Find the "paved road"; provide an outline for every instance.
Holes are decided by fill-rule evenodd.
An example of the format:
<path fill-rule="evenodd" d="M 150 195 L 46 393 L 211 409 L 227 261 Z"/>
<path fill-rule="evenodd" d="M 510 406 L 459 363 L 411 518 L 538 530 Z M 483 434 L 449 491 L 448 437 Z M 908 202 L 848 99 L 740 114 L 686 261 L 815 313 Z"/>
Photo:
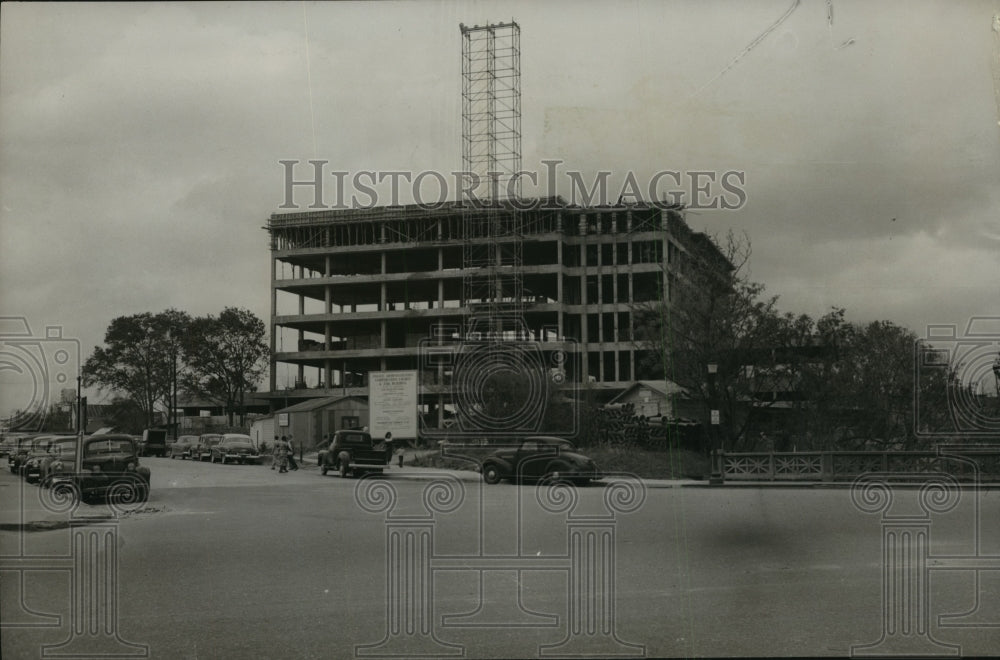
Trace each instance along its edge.
<path fill-rule="evenodd" d="M 2 649 L 4 658 L 40 657 L 43 646 L 68 640 L 92 651 L 129 642 L 146 645 L 155 658 L 337 658 L 357 655 L 411 657 L 422 651 L 441 657 L 463 649 L 466 657 L 533 657 L 549 646 L 554 653 L 608 655 L 618 652 L 667 657 L 714 655 L 849 655 L 852 645 L 877 641 L 882 633 L 882 529 L 879 516 L 858 511 L 848 490 L 650 487 L 639 500 L 630 501 L 624 488 L 579 488 L 567 522 L 568 501 L 544 499 L 533 486 L 484 487 L 471 472 L 449 482 L 454 496 L 418 469 L 390 470 L 384 479 L 363 482 L 375 489 L 360 507 L 357 481 L 321 476 L 314 466 L 283 475 L 262 466 L 217 465 L 144 458 L 154 473 L 153 494 L 145 509 L 107 522 L 107 506 L 84 506 L 72 514 L 91 523 L 72 532 L 60 524 L 69 514 L 54 515 L 39 503 L 37 489 L 4 472 L 0 476 L 0 518 Z M 71 570 L 101 574 L 99 569 L 72 569 L 69 535 L 105 530 L 118 540 L 116 552 L 99 550 L 93 556 L 117 562 L 117 623 L 107 624 L 111 633 L 72 636 Z M 928 598 L 930 634 L 973 655 L 1000 650 L 1000 628 L 938 626 L 937 615 L 970 609 L 975 602 L 974 572 L 934 571 Z M 972 555 L 975 549 L 974 498 L 969 492 L 956 509 L 932 521 L 931 565 L 947 565 L 946 555 Z M 980 554 L 1000 555 L 1000 491 L 980 493 Z M 972 623 L 1000 619 L 1000 572 L 983 573 L 979 589 L 982 608 Z M 894 513 L 918 514 L 916 490 L 895 492 Z M 47 622 L 31 612 L 62 616 L 56 627 L 27 628 L 20 624 Z M 39 554 L 52 570 L 14 571 Z M 380 493 L 396 499 L 389 518 L 378 510 Z M 608 518 L 608 501 L 626 512 Z M 428 518 L 425 502 L 437 512 Z M 402 625 L 391 635 L 392 620 Z"/>

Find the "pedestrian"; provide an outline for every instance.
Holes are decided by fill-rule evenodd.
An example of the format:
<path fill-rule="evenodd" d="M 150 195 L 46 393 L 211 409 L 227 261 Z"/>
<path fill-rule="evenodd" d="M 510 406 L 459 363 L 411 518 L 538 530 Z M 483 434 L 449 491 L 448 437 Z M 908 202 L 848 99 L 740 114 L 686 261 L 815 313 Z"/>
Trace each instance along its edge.
<path fill-rule="evenodd" d="M 294 449 L 292 441 L 292 436 L 289 434 L 288 439 L 287 460 L 288 466 L 292 471 L 296 471 L 299 469 L 294 457 Z"/>
<path fill-rule="evenodd" d="M 272 470 L 276 469 L 278 450 L 279 452 L 279 437 L 275 434 L 272 449 L 272 455 L 271 468 Z"/>
<path fill-rule="evenodd" d="M 276 445 L 275 455 L 279 473 L 286 473 L 288 464 L 287 458 L 290 451 L 290 446 L 285 435 L 281 437 L 280 441 Z"/>
<path fill-rule="evenodd" d="M 386 464 L 391 466 L 391 462 L 393 453 L 393 441 L 391 432 L 387 432 L 384 439 L 385 449 L 385 460 Z"/>
<path fill-rule="evenodd" d="M 320 448 L 328 451 L 330 448 L 330 440 L 328 432 L 327 434 L 324 434 L 322 443 Z M 317 461 L 317 465 L 321 465 L 321 460 L 318 454 Z"/>

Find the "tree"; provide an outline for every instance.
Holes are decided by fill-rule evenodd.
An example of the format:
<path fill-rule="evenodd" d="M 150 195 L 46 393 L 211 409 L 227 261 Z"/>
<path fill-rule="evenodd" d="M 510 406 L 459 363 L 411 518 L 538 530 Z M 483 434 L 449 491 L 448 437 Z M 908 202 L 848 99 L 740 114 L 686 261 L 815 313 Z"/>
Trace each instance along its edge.
<path fill-rule="evenodd" d="M 224 406 L 232 427 L 235 414 L 239 414 L 242 423 L 244 416 L 243 403 L 247 392 L 254 391 L 266 368 L 269 351 L 265 338 L 266 330 L 264 323 L 249 310 L 227 307 L 216 317 L 211 315 L 195 318 L 190 324 L 182 342 L 182 353 L 188 370 L 183 376 L 184 387 L 191 393 L 203 396 Z"/>
<path fill-rule="evenodd" d="M 95 386 L 102 391 L 123 394 L 132 399 L 144 415 L 146 427 L 156 425 L 156 405 L 165 403 L 171 388 L 173 371 L 171 367 L 176 353 L 173 347 L 177 337 L 182 336 L 189 320 L 186 313 L 171 309 L 156 315 L 148 312 L 113 319 L 106 330 L 103 347 L 96 347 L 83 366 L 83 381 L 85 386 Z"/>
<path fill-rule="evenodd" d="M 720 410 L 719 439 L 727 450 L 752 449 L 755 439 L 747 436 L 747 429 L 759 409 L 768 407 L 771 402 L 755 400 L 754 371 L 747 366 L 766 369 L 775 365 L 776 357 L 771 349 L 780 345 L 788 331 L 789 319 L 779 316 L 775 308 L 777 297 L 764 297 L 764 286 L 749 280 L 746 270 L 751 252 L 750 239 L 745 235 L 738 237 L 730 231 L 721 249 L 715 239 L 695 240 L 696 252 L 677 255 L 675 268 L 668 270 L 669 291 L 656 302 L 635 304 L 633 311 L 636 321 L 635 336 L 638 345 L 647 350 L 647 359 L 659 361 L 665 377 L 686 388 L 686 397 L 705 411 L 703 421 L 708 424 L 707 410 Z"/>

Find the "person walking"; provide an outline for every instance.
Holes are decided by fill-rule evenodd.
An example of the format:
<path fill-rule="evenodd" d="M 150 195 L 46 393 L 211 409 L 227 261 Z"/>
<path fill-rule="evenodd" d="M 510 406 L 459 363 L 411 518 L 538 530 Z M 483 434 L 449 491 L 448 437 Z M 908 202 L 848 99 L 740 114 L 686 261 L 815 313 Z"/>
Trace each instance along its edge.
<path fill-rule="evenodd" d="M 292 436 L 288 435 L 288 440 L 287 463 L 289 468 L 293 471 L 297 471 L 299 469 L 294 457 L 294 446 L 292 442 Z"/>
<path fill-rule="evenodd" d="M 276 445 L 275 456 L 279 473 L 286 473 L 288 465 L 288 455 L 291 450 L 288 442 L 286 436 L 282 436 L 280 440 Z"/>
<path fill-rule="evenodd" d="M 324 434 L 322 444 L 320 445 L 321 449 L 329 451 L 331 449 L 330 444 L 330 435 L 328 434 Z M 317 461 L 317 465 L 321 465 L 321 460 L 318 454 Z"/>
<path fill-rule="evenodd" d="M 276 466 L 278 462 L 278 455 L 280 443 L 279 442 L 279 437 L 275 434 L 273 444 L 271 450 L 272 457 L 271 466 L 272 470 L 276 469 Z"/>
<path fill-rule="evenodd" d="M 391 432 L 387 432 L 384 439 L 385 451 L 385 461 L 387 466 L 391 466 L 391 462 L 393 454 L 393 441 Z"/>

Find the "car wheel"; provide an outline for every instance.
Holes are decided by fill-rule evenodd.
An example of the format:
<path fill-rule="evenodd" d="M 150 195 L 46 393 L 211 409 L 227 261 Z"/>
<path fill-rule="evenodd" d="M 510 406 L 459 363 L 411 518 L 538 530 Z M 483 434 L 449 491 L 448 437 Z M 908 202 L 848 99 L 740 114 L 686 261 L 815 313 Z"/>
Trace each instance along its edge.
<path fill-rule="evenodd" d="M 485 483 L 493 485 L 498 483 L 502 480 L 502 476 L 498 467 L 498 466 L 492 463 L 489 463 L 483 466 L 482 471 L 483 479 Z"/>
<path fill-rule="evenodd" d="M 210 462 L 212 463 L 216 463 L 216 458 L 214 452 L 210 457 Z"/>
<path fill-rule="evenodd" d="M 227 462 L 227 458 L 224 454 L 223 457 L 222 455 L 220 461 L 222 464 L 226 464 Z"/>
<path fill-rule="evenodd" d="M 326 465 L 322 465 L 321 468 L 321 474 L 324 476 L 326 476 L 328 472 L 328 468 Z"/>
<path fill-rule="evenodd" d="M 350 457 L 346 452 L 340 454 L 339 459 L 339 473 L 342 478 L 348 478 L 349 467 Z"/>

